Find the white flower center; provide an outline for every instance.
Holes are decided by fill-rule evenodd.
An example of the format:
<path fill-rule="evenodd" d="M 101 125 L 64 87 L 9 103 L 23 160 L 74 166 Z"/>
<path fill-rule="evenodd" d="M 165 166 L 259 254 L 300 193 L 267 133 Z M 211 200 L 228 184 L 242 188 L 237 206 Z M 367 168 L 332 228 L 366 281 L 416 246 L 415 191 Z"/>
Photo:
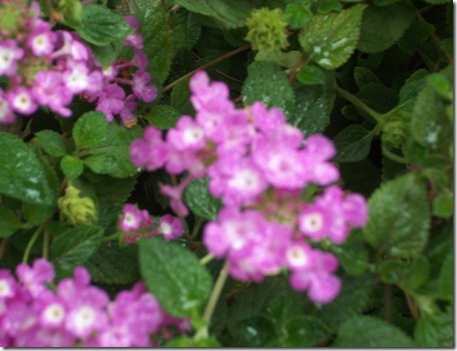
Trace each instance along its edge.
<path fill-rule="evenodd" d="M 13 56 L 14 58 L 13 52 L 9 49 L 0 47 L 0 71 L 3 70 L 5 70 L 10 67 L 13 61 Z"/>
<path fill-rule="evenodd" d="M 78 310 L 74 319 L 74 322 L 77 329 L 84 329 L 85 327 L 93 325 L 95 321 L 95 314 L 94 310 L 90 307 L 89 306 L 85 306 Z"/>
<path fill-rule="evenodd" d="M 42 34 L 35 36 L 33 39 L 32 45 L 37 49 L 41 50 L 45 50 L 47 47 L 49 42 L 47 36 L 43 34 Z"/>
<path fill-rule="evenodd" d="M 183 136 L 185 144 L 193 144 L 198 142 L 202 140 L 204 134 L 202 129 L 197 127 L 191 127 L 193 128 L 189 128 L 184 131 Z"/>
<path fill-rule="evenodd" d="M 161 227 L 161 231 L 163 235 L 167 235 L 171 234 L 172 230 L 171 225 L 167 223 L 163 223 L 159 226 Z"/>
<path fill-rule="evenodd" d="M 305 266 L 309 262 L 309 258 L 304 249 L 300 247 L 293 247 L 288 249 L 286 255 L 287 259 L 292 266 L 297 267 L 301 267 Z"/>
<path fill-rule="evenodd" d="M 30 96 L 26 93 L 25 92 L 18 94 L 14 99 L 13 104 L 16 109 L 21 110 L 26 110 L 30 107 L 31 103 L 31 101 Z"/>
<path fill-rule="evenodd" d="M 301 229 L 306 232 L 310 232 L 313 233 L 318 231 L 322 229 L 324 223 L 323 219 L 322 214 L 317 212 L 312 212 L 314 213 L 307 214 L 302 218 L 301 223 Z"/>
<path fill-rule="evenodd" d="M 44 313 L 44 318 L 48 321 L 54 324 L 56 324 L 60 323 L 64 319 L 65 313 L 64 309 L 61 304 L 57 303 L 53 303 L 47 307 L 43 313 Z"/>
<path fill-rule="evenodd" d="M 232 188 L 243 190 L 255 190 L 258 186 L 259 184 L 259 180 L 257 174 L 248 169 L 246 169 L 239 172 L 238 172 L 229 180 L 228 185 Z"/>
<path fill-rule="evenodd" d="M 6 280 L 2 279 L 1 281 L 0 279 L 0 297 L 4 297 L 9 295 L 11 291 L 11 289 L 10 285 Z"/>

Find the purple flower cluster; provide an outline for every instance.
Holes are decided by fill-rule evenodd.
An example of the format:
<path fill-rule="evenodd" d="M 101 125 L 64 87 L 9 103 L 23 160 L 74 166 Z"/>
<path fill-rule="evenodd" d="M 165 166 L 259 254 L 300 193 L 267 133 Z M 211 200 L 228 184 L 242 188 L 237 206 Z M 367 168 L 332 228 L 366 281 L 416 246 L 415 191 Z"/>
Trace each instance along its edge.
<path fill-rule="evenodd" d="M 167 335 L 171 330 L 165 326 L 175 327 L 183 333 L 189 329 L 188 321 L 176 318 L 166 314 L 155 297 L 147 291 L 145 285 L 140 281 L 129 291 L 121 291 L 112 302 L 106 292 L 90 284 L 90 275 L 84 267 L 75 268 L 73 277 L 61 280 L 52 290 L 48 286 L 53 286 L 54 272 L 53 265 L 44 259 L 37 259 L 31 267 L 22 263 L 16 268 L 17 281 L 7 269 L 0 270 L 0 346 L 9 347 L 66 347 L 77 346 L 100 347 L 142 347 L 155 346 L 151 338 L 154 334 L 163 333 Z"/>
<path fill-rule="evenodd" d="M 182 220 L 169 214 L 160 217 L 158 225 L 154 225 L 154 220 L 146 210 L 141 210 L 132 204 L 126 204 L 124 206 L 122 215 L 119 222 L 119 226 L 124 234 L 124 241 L 128 243 L 133 243 L 143 237 L 151 237 L 157 235 L 163 235 L 165 239 L 170 240 L 176 239 L 182 235 L 184 231 L 184 226 Z"/>
<path fill-rule="evenodd" d="M 311 244 L 324 240 L 339 243 L 343 242 L 353 227 L 363 226 L 367 219 L 367 206 L 364 198 L 357 194 L 345 195 L 342 189 L 333 184 L 339 179 L 339 169 L 330 161 L 336 151 L 331 141 L 322 135 L 312 135 L 305 138 L 300 130 L 288 124 L 282 111 L 277 108 L 267 109 L 260 101 L 243 109 L 237 109 L 229 99 L 229 88 L 221 82 L 210 82 L 206 73 L 201 71 L 193 76 L 189 84 L 192 92 L 191 101 L 196 111 L 196 117 L 182 116 L 174 128 L 170 129 L 164 140 L 160 130 L 151 126 L 146 128 L 143 139 L 135 140 L 131 146 L 131 159 L 135 165 L 151 171 L 163 167 L 171 174 L 176 175 L 187 172 L 178 186 L 162 185 L 161 192 L 170 197 L 172 209 L 180 216 L 188 215 L 188 210 L 180 198 L 191 179 L 209 177 L 209 190 L 212 195 L 221 198 L 224 208 L 220 211 L 216 220 L 207 224 L 204 230 L 204 243 L 210 253 L 219 258 L 225 257 L 229 262 L 229 273 L 238 280 L 259 282 L 266 276 L 278 274 L 283 268 L 290 269 L 290 285 L 297 290 L 307 290 L 310 300 L 324 304 L 335 298 L 340 289 L 340 280 L 334 275 L 339 263 L 333 254 L 322 252 Z"/>
<path fill-rule="evenodd" d="M 0 36 L 0 77 L 7 77 L 6 89 L 0 88 L 0 124 L 13 123 L 16 119 L 15 114 L 31 115 L 42 105 L 64 117 L 70 117 L 71 111 L 68 107 L 76 94 L 87 101 L 96 103 L 96 109 L 104 112 L 109 121 L 113 120 L 114 115 L 119 115 L 124 124 L 129 125 L 136 123 L 136 118 L 133 113 L 137 107 L 137 100 L 149 102 L 155 99 L 157 94 L 156 86 L 150 85 L 151 77 L 145 70 L 148 63 L 146 55 L 142 50 L 143 46 L 141 34 L 135 32 L 139 26 L 135 18 L 131 16 L 125 18 L 132 28 L 133 33 L 126 37 L 124 45 L 133 47 L 133 58 L 126 62 L 115 62 L 107 68 L 102 68 L 92 53 L 90 47 L 84 43 L 77 33 L 64 30 L 53 31 L 49 23 L 39 18 L 40 8 L 35 1 L 28 7 L 19 0 L 2 5 L 14 7 L 16 12 L 23 13 L 16 31 L 1 31 Z M 135 69 L 133 76 L 119 77 L 122 71 Z M 127 95 L 122 85 L 130 86 L 131 93 Z"/>

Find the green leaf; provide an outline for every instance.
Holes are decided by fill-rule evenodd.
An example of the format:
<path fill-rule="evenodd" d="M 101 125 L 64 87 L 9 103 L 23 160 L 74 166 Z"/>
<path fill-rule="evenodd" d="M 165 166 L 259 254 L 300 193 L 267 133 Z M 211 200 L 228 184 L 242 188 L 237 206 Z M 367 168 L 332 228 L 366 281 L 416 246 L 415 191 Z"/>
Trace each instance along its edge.
<path fill-rule="evenodd" d="M 235 336 L 236 338 L 237 346 L 246 347 L 259 347 L 270 346 L 270 343 L 274 342 L 275 329 L 273 324 L 268 318 L 261 316 L 254 316 L 244 319 L 240 320 L 237 332 Z"/>
<path fill-rule="evenodd" d="M 382 320 L 369 316 L 359 316 L 346 320 L 340 327 L 338 331 L 338 335 L 332 346 L 341 348 L 346 347 L 358 348 L 379 347 L 394 347 L 398 348 L 403 347 L 414 347 L 415 345 L 412 339 L 408 336 L 400 329 Z"/>
<path fill-rule="evenodd" d="M 342 244 L 332 246 L 332 250 L 337 256 L 342 266 L 349 275 L 353 276 L 361 276 L 367 269 L 369 265 L 369 253 L 362 240 L 361 236 L 361 232 L 358 230 L 353 230 L 346 241 Z"/>
<path fill-rule="evenodd" d="M 316 133 L 322 133 L 330 121 L 329 117 L 334 105 L 335 97 L 335 78 L 333 72 L 324 72 L 326 78 L 324 84 L 308 86 L 302 86 L 296 89 L 296 103 L 294 111 L 288 118 L 288 122 L 301 130 L 306 135 L 310 135 Z"/>
<path fill-rule="evenodd" d="M 328 327 L 320 320 L 316 318 L 308 316 L 298 316 L 286 321 L 280 330 L 284 331 L 282 336 L 279 341 L 280 347 L 313 347 L 318 346 L 319 343 L 323 341 L 331 335 L 331 332 Z"/>
<path fill-rule="evenodd" d="M 433 215 L 440 217 L 447 218 L 452 217 L 454 211 L 454 206 L 453 193 L 448 191 L 441 191 L 434 199 L 432 205 L 432 209 Z"/>
<path fill-rule="evenodd" d="M 169 21 L 169 12 L 166 6 L 159 0 L 127 0 L 126 3 L 129 10 L 129 14 L 133 15 L 138 21 L 140 25 L 139 32 L 143 37 L 144 51 L 148 58 L 149 62 L 147 70 L 151 74 L 153 82 L 157 84 L 163 84 L 167 78 L 169 73 L 173 58 L 175 54 L 176 50 L 174 46 L 173 31 Z"/>
<path fill-rule="evenodd" d="M 99 153 L 90 156 L 84 159 L 84 164 L 94 172 L 98 174 L 112 174 L 118 171 L 119 167 L 118 163 L 117 163 L 115 155 L 108 153 Z"/>
<path fill-rule="evenodd" d="M 62 157 L 67 153 L 67 149 L 64 140 L 62 136 L 56 132 L 51 130 L 43 130 L 35 134 L 41 147 L 45 152 L 54 157 Z"/>
<path fill-rule="evenodd" d="M 98 143 L 106 137 L 108 123 L 105 116 L 102 112 L 98 111 L 91 111 L 83 114 L 76 122 L 72 133 L 77 149 L 78 150 L 91 147 Z"/>
<path fill-rule="evenodd" d="M 99 46 L 104 46 L 117 41 L 123 42 L 124 38 L 131 32 L 131 28 L 121 15 L 113 12 L 106 7 L 101 5 L 91 4 L 83 6 L 81 24 L 75 26 L 75 28 L 84 40 L 92 44 Z"/>
<path fill-rule="evenodd" d="M 417 18 L 405 32 L 403 36 L 399 39 L 398 44 L 401 49 L 409 53 L 413 53 L 417 49 L 418 45 L 428 39 L 434 32 L 435 28 L 432 24 L 428 23 L 421 19 Z"/>
<path fill-rule="evenodd" d="M 221 201 L 215 198 L 209 193 L 208 186 L 208 179 L 207 177 L 193 180 L 186 188 L 184 195 L 184 201 L 193 213 L 205 219 L 210 220 L 215 220 L 217 214 L 222 206 Z"/>
<path fill-rule="evenodd" d="M 103 228 L 93 225 L 85 225 L 72 228 L 66 228 L 62 231 L 54 232 L 50 230 L 54 237 L 51 247 L 50 254 L 51 259 L 56 266 L 58 265 L 61 270 L 65 272 L 71 272 L 75 266 L 84 264 L 97 250 L 103 237 Z"/>
<path fill-rule="evenodd" d="M 402 261 L 397 259 L 392 259 L 384 261 L 380 264 L 379 269 L 382 281 L 389 284 L 396 284 L 405 291 L 412 292 L 416 290 L 424 283 L 428 280 L 430 272 L 430 265 L 426 257 L 421 255 L 416 255 L 411 262 Z"/>
<path fill-rule="evenodd" d="M 171 93 L 171 105 L 174 109 L 178 110 L 180 114 L 184 115 L 185 114 L 193 114 L 193 108 L 190 99 L 191 94 L 189 86 L 189 78 L 186 78 L 178 83 L 173 89 Z"/>
<path fill-rule="evenodd" d="M 379 186 L 381 178 L 379 169 L 375 164 L 367 159 L 364 159 L 358 162 L 348 163 L 343 163 L 339 165 L 340 172 L 344 185 L 345 189 L 360 193 L 367 197 L 369 197 L 375 189 Z"/>
<path fill-rule="evenodd" d="M 313 61 L 322 67 L 331 70 L 343 65 L 349 58 L 355 50 L 359 38 L 362 19 L 362 14 L 366 5 L 357 4 L 346 10 L 335 13 L 314 16 L 311 21 L 299 34 L 299 40 L 300 44 L 306 53 L 311 55 Z"/>
<path fill-rule="evenodd" d="M 174 127 L 177 121 L 181 115 L 179 111 L 171 106 L 167 105 L 155 105 L 150 111 L 146 117 L 145 117 L 149 124 L 161 129 L 166 130 Z"/>
<path fill-rule="evenodd" d="M 21 228 L 21 224 L 16 215 L 13 211 L 4 205 L 0 203 L 0 237 L 7 237 L 13 234 L 19 229 Z"/>
<path fill-rule="evenodd" d="M 39 225 L 45 222 L 56 210 L 55 206 L 53 206 L 23 202 L 22 205 L 22 213 L 26 221 L 30 224 Z"/>
<path fill-rule="evenodd" d="M 155 296 L 166 311 L 171 314 L 180 317 L 188 316 L 194 311 L 203 305 L 211 292 L 212 284 L 212 280 L 210 274 L 199 262 L 198 258 L 188 250 L 177 243 L 165 240 L 160 237 L 152 237 L 154 238 L 140 240 L 139 245 L 139 258 L 141 274 L 148 288 Z"/>
<path fill-rule="evenodd" d="M 252 8 L 248 1 L 244 0 L 229 0 L 231 1 L 223 0 L 175 0 L 174 3 L 180 5 L 193 12 L 211 17 L 216 20 L 225 29 L 240 27 L 245 25 L 246 20 L 249 16 Z"/>
<path fill-rule="evenodd" d="M 285 14 L 291 29 L 299 29 L 305 26 L 309 22 L 312 17 L 312 13 L 309 8 L 309 7 L 302 3 L 289 3 L 286 7 Z"/>
<path fill-rule="evenodd" d="M 452 300 L 454 291 L 454 261 L 452 253 L 449 253 L 446 257 L 444 261 L 438 278 L 439 286 L 440 293 Z"/>
<path fill-rule="evenodd" d="M 272 62 L 262 61 L 252 62 L 248 67 L 248 76 L 244 82 L 242 88 L 242 94 L 244 97 L 244 103 L 248 105 L 252 104 L 256 101 L 261 101 L 268 107 L 275 106 L 281 108 L 287 116 L 292 113 L 295 105 L 295 98 L 294 91 L 290 85 L 287 76 L 278 65 Z"/>
<path fill-rule="evenodd" d="M 4 132 L 0 132 L 0 194 L 4 194 L 23 201 L 33 203 L 47 205 L 52 205 L 56 198 L 52 185 L 47 177 L 46 170 L 35 153 L 18 137 Z"/>
<path fill-rule="evenodd" d="M 438 348 L 436 347 L 445 348 L 452 348 L 454 345 L 454 314 L 452 308 L 447 307 L 445 312 L 437 311 L 431 315 L 427 314 L 423 314 L 417 322 L 414 332 L 414 337 L 419 347 Z"/>
<path fill-rule="evenodd" d="M 297 74 L 297 79 L 302 83 L 306 85 L 313 85 L 322 84 L 326 81 L 326 77 L 323 71 L 316 66 L 310 65 L 306 65 L 301 68 Z"/>
<path fill-rule="evenodd" d="M 320 307 L 313 315 L 317 317 L 321 320 L 333 330 L 336 330 L 340 324 L 352 317 L 362 312 L 369 304 L 373 289 L 372 286 L 372 278 L 369 276 L 363 276 L 358 278 L 346 277 L 342 280 L 342 289 L 339 295 L 330 303 Z"/>
<path fill-rule="evenodd" d="M 111 122 L 107 127 L 107 133 L 105 138 L 90 148 L 91 156 L 85 160 L 85 163 L 103 173 L 119 178 L 125 178 L 134 175 L 136 172 L 136 167 L 131 163 L 130 156 L 130 145 L 134 139 L 139 138 L 142 134 L 142 128 L 139 126 L 135 126 L 129 129 Z M 111 163 L 106 170 L 100 170 L 100 164 L 107 164 L 109 159 Z M 86 162 L 89 158 L 91 161 Z"/>
<path fill-rule="evenodd" d="M 140 280 L 140 273 L 138 261 L 138 253 L 137 246 L 131 245 L 124 247 L 120 247 L 111 243 L 106 244 L 102 244 L 97 251 L 89 260 L 85 262 L 85 266 L 90 272 L 92 280 L 97 283 L 108 284 L 130 284 Z"/>
<path fill-rule="evenodd" d="M 325 14 L 329 13 L 333 11 L 339 12 L 342 8 L 342 4 L 337 0 L 322 0 L 318 2 L 317 13 L 320 14 Z"/>
<path fill-rule="evenodd" d="M 387 49 L 400 39 L 410 25 L 414 18 L 416 13 L 416 8 L 408 1 L 401 1 L 391 5 L 382 7 L 371 6 L 367 8 L 364 14 L 362 22 L 360 37 L 357 48 L 363 52 L 368 53 L 376 53 Z"/>
<path fill-rule="evenodd" d="M 90 45 L 91 50 L 97 60 L 103 68 L 109 67 L 119 56 L 122 50 L 123 46 L 123 41 L 116 41 L 104 46 L 99 46 L 91 44 Z"/>
<path fill-rule="evenodd" d="M 344 129 L 335 136 L 333 140 L 337 149 L 337 153 L 333 160 L 333 161 L 342 163 L 349 162 L 356 162 L 360 161 L 366 157 L 370 150 L 372 137 L 367 130 L 358 124 L 352 124 Z"/>
<path fill-rule="evenodd" d="M 378 78 L 374 72 L 366 67 L 362 66 L 356 66 L 354 69 L 354 79 L 359 89 L 360 89 L 365 85 L 373 83 L 380 84 L 382 84 L 381 80 Z"/>
<path fill-rule="evenodd" d="M 429 83 L 419 94 L 414 105 L 411 122 L 411 132 L 416 141 L 420 144 L 434 151 L 447 154 L 449 146 L 453 139 L 453 129 L 445 110 L 446 103 Z"/>
<path fill-rule="evenodd" d="M 204 338 L 186 337 L 182 336 L 180 337 L 176 337 L 166 343 L 164 347 L 171 348 L 200 348 L 207 347 L 212 348 L 221 347 L 220 343 L 215 338 L 211 336 Z"/>
<path fill-rule="evenodd" d="M 73 179 L 76 178 L 82 174 L 84 170 L 84 166 L 83 161 L 80 160 L 80 159 L 70 155 L 66 155 L 61 159 L 60 163 L 60 167 L 65 176 L 69 178 L 69 179 Z"/>
<path fill-rule="evenodd" d="M 369 208 L 369 220 L 363 231 L 366 239 L 370 244 L 380 252 L 386 253 L 395 257 L 410 257 L 422 251 L 426 245 L 430 223 L 430 213 L 424 184 L 420 181 L 415 173 L 408 173 L 384 184 L 377 190 L 373 194 L 368 202 Z"/>

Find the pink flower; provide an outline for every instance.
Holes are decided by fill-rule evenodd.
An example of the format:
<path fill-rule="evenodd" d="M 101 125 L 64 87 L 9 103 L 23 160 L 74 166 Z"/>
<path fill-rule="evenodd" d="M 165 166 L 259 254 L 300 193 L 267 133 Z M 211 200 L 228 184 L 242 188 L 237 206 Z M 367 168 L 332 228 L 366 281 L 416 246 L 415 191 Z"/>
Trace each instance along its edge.
<path fill-rule="evenodd" d="M 37 297 L 45 288 L 43 284 L 44 283 L 52 281 L 54 278 L 54 269 L 52 265 L 47 261 L 43 259 L 39 259 L 34 262 L 32 267 L 28 266 L 29 265 L 23 263 L 17 266 L 16 273 L 24 287 L 33 297 Z"/>
<path fill-rule="evenodd" d="M 0 88 L 0 123 L 6 124 L 15 122 L 15 116 L 13 113 L 10 103 L 6 97 L 3 91 Z"/>
<path fill-rule="evenodd" d="M 41 71 L 36 74 L 35 79 L 35 83 L 32 89 L 33 97 L 42 105 L 49 106 L 54 111 L 65 117 L 69 117 L 71 115 L 71 111 L 66 106 L 72 101 L 72 94 L 65 87 L 61 73 L 54 71 Z"/>
<path fill-rule="evenodd" d="M 47 22 L 43 22 L 43 24 L 39 26 L 35 27 L 29 35 L 27 39 L 27 45 L 31 50 L 34 55 L 39 56 L 44 56 L 50 54 L 54 49 L 54 44 L 56 41 L 56 35 L 50 28 L 49 24 Z"/>
<path fill-rule="evenodd" d="M 194 151 L 199 149 L 205 146 L 206 140 L 204 131 L 191 117 L 187 116 L 182 116 L 177 123 L 175 128 L 169 129 L 167 136 L 167 141 L 171 144 L 173 148 L 179 151 L 185 150 L 189 150 Z"/>
<path fill-rule="evenodd" d="M 154 100 L 157 96 L 157 87 L 153 85 L 148 85 L 151 79 L 150 74 L 145 71 L 138 71 L 133 75 L 132 85 L 132 89 L 134 94 L 141 100 L 145 102 L 150 102 Z"/>
<path fill-rule="evenodd" d="M 0 76 L 4 75 L 8 76 L 12 76 L 16 74 L 17 68 L 17 62 L 22 58 L 24 54 L 24 50 L 17 47 L 17 44 L 15 40 L 8 40 L 6 41 L 0 42 Z"/>
<path fill-rule="evenodd" d="M 32 94 L 26 87 L 19 86 L 7 92 L 7 98 L 9 102 L 11 107 L 17 112 L 25 115 L 29 115 L 36 111 L 38 106 L 34 99 Z"/>
<path fill-rule="evenodd" d="M 179 237 L 183 234 L 184 230 L 184 226 L 182 221 L 178 218 L 168 214 L 161 217 L 159 223 L 159 233 L 163 235 L 167 240 L 171 240 L 175 239 Z"/>

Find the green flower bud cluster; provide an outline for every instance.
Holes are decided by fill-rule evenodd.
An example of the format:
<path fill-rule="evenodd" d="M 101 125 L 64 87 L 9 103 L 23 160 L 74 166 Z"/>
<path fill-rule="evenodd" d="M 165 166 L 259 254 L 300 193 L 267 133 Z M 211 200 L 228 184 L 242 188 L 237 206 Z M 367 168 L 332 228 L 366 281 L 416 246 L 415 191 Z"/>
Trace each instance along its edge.
<path fill-rule="evenodd" d="M 96 218 L 96 212 L 95 205 L 92 199 L 88 197 L 81 197 L 80 195 L 81 191 L 69 184 L 65 191 L 65 195 L 58 199 L 58 206 L 60 213 L 60 221 L 66 221 L 73 225 L 78 225 L 91 224 Z"/>
<path fill-rule="evenodd" d="M 407 126 L 405 122 L 400 120 L 394 120 L 386 123 L 383 127 L 382 134 L 383 138 L 383 142 L 389 147 L 396 148 L 401 148 L 407 137 Z"/>
<path fill-rule="evenodd" d="M 267 8 L 262 8 L 253 10 L 250 17 L 247 21 L 248 32 L 246 39 L 251 42 L 252 47 L 254 50 L 270 52 L 277 52 L 284 48 L 288 45 L 286 28 L 288 24 L 286 16 L 281 9 L 277 9 L 271 10 Z"/>

